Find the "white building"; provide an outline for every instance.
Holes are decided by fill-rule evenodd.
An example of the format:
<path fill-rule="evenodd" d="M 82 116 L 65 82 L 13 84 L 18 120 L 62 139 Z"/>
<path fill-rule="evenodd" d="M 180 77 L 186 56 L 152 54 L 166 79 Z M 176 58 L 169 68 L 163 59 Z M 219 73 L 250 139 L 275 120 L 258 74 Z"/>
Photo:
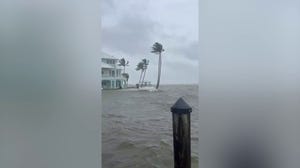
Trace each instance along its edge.
<path fill-rule="evenodd" d="M 118 59 L 113 56 L 102 52 L 101 62 L 102 80 L 102 88 L 105 89 L 117 89 L 126 88 L 127 86 L 126 78 L 122 76 L 122 67 L 118 65 L 119 61 L 119 59 Z"/>

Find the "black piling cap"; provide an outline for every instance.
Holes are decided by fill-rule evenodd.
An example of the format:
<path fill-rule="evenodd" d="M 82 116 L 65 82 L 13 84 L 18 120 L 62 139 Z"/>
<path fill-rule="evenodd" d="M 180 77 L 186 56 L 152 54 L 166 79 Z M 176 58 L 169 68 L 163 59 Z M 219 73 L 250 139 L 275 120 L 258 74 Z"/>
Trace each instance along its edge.
<path fill-rule="evenodd" d="M 192 107 L 191 109 L 190 105 L 187 104 L 181 96 L 171 108 L 171 112 L 179 114 L 184 114 L 191 113 L 192 111 Z"/>

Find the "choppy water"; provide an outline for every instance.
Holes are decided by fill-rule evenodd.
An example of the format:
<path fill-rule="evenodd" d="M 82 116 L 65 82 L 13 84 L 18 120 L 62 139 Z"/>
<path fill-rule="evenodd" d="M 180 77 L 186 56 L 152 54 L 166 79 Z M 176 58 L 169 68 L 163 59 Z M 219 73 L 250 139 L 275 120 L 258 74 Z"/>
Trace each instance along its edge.
<path fill-rule="evenodd" d="M 176 101 L 181 96 L 192 106 L 193 110 L 191 117 L 191 136 L 192 158 L 192 168 L 198 167 L 198 134 L 197 130 L 198 122 L 198 87 L 195 85 L 166 85 L 160 87 L 161 91 L 157 92 L 137 91 L 113 90 L 104 90 L 102 93 L 102 105 L 103 109 L 102 116 L 102 166 L 106 168 L 168 168 L 173 167 L 173 154 L 172 119 L 170 108 Z"/>

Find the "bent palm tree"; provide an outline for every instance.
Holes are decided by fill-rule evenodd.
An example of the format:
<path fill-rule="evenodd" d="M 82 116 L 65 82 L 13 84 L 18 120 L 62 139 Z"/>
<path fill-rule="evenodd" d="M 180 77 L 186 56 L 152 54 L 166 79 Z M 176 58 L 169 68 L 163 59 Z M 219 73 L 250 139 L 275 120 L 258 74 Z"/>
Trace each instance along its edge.
<path fill-rule="evenodd" d="M 158 70 L 158 77 L 157 82 L 156 89 L 158 89 L 160 81 L 161 71 L 161 67 L 162 61 L 161 54 L 164 50 L 162 44 L 161 44 L 157 42 L 153 44 L 151 53 L 154 53 L 159 55 Z"/>
<path fill-rule="evenodd" d="M 117 65 L 122 66 L 124 67 L 123 70 L 124 72 L 122 73 L 125 73 L 125 67 L 127 66 L 129 66 L 129 61 L 127 61 L 123 58 L 119 60 L 119 64 Z"/>
<path fill-rule="evenodd" d="M 139 83 L 138 84 L 140 85 L 142 77 L 142 75 L 144 71 L 144 66 L 143 62 L 139 62 L 137 65 L 136 69 L 137 71 L 141 70 L 140 78 L 139 79 Z"/>
<path fill-rule="evenodd" d="M 142 60 L 144 73 L 143 76 L 143 78 L 141 84 L 142 82 L 141 86 L 143 86 L 144 82 L 144 80 L 147 68 L 149 64 L 149 60 L 145 59 Z"/>

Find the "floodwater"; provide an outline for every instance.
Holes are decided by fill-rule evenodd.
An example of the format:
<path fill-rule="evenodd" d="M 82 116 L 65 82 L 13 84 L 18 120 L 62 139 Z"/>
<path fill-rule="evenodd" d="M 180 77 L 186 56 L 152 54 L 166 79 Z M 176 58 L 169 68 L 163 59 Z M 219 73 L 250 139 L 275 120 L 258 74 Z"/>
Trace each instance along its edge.
<path fill-rule="evenodd" d="M 102 97 L 102 166 L 106 168 L 168 168 L 173 167 L 173 148 L 172 125 L 172 115 L 169 108 L 174 104 L 179 97 L 183 97 L 187 103 L 191 105 L 193 109 L 191 116 L 191 134 L 192 168 L 198 168 L 198 85 L 162 85 L 159 92 L 118 90 L 102 90 Z"/>

